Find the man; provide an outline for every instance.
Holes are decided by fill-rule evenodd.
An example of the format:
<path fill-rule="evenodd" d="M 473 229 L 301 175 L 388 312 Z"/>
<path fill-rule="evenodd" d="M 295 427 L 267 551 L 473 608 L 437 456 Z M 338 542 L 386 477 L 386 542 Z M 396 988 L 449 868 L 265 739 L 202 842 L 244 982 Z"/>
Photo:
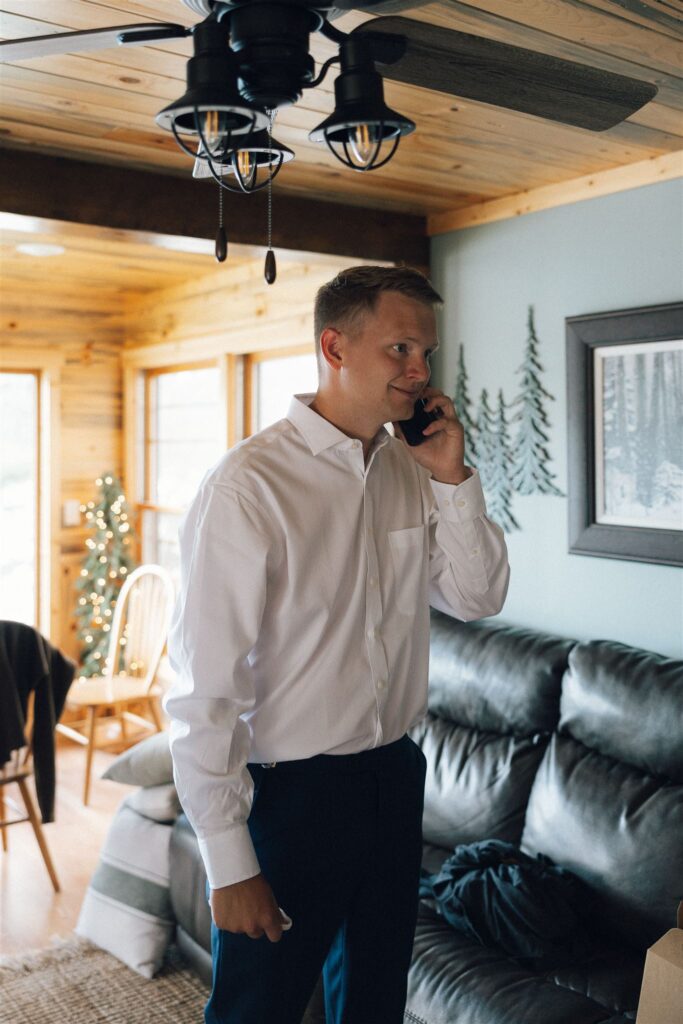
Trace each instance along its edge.
<path fill-rule="evenodd" d="M 502 531 L 487 518 L 478 473 L 464 464 L 464 437 L 450 398 L 428 385 L 430 358 L 437 346 L 435 307 L 442 301 L 424 276 L 410 269 L 365 266 L 344 271 L 319 291 L 314 309 L 320 383 L 316 395 L 294 397 L 287 417 L 235 447 L 206 476 L 181 528 L 182 586 L 170 638 L 171 660 L 178 678 L 166 701 L 179 797 L 197 834 L 210 885 L 214 986 L 206 1011 L 207 1024 L 299 1024 L 323 964 L 327 1024 L 401 1024 L 417 909 L 425 757 L 405 734 L 426 710 L 430 603 L 463 620 L 496 614 L 504 602 L 509 573 Z M 419 447 L 407 447 L 397 423 L 410 416 L 419 395 L 439 414 Z M 382 425 L 391 421 L 397 429 L 393 438 Z"/>

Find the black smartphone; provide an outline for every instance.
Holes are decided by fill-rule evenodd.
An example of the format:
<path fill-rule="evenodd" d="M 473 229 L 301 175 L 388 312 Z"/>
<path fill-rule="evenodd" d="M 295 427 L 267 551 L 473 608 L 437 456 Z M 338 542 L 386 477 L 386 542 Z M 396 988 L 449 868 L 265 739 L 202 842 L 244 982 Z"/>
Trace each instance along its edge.
<path fill-rule="evenodd" d="M 410 419 L 398 421 L 407 444 L 411 446 L 416 446 L 421 444 L 428 439 L 422 432 L 426 428 L 428 424 L 439 418 L 439 413 L 437 410 L 429 412 L 425 410 L 425 405 L 428 400 L 421 398 L 415 403 L 413 416 Z"/>

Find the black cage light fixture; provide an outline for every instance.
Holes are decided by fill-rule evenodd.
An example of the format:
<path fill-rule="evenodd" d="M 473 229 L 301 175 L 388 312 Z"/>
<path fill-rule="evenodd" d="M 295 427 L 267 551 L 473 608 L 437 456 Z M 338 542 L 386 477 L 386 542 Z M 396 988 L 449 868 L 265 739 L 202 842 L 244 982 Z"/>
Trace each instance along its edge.
<path fill-rule="evenodd" d="M 416 129 L 412 121 L 388 107 L 383 96 L 383 78 L 508 109 L 592 132 L 603 132 L 619 124 L 657 96 L 655 84 L 514 45 L 396 14 L 419 4 L 419 0 L 176 0 L 204 19 L 191 28 L 172 22 L 139 23 L 0 40 L 0 62 L 22 61 L 56 54 L 105 49 L 117 44 L 144 45 L 193 36 L 195 53 L 188 63 L 186 93 L 156 116 L 159 125 L 172 132 L 179 146 L 195 160 L 195 177 L 213 177 L 219 186 L 219 214 L 225 188 L 248 192 L 267 187 L 270 195 L 273 178 L 293 153 L 272 136 L 274 114 L 281 107 L 297 103 L 304 90 L 318 86 L 334 63 L 341 66 L 335 85 L 335 110 L 308 137 L 324 143 L 346 167 L 362 172 L 380 169 L 394 156 L 401 138 Z M 317 72 L 309 47 L 310 35 L 316 32 L 336 44 L 338 50 Z M 379 15 L 345 33 L 332 24 L 337 16 L 354 9 Z M 269 249 L 266 280 L 275 280 L 274 255 Z M 225 234 L 216 249 L 217 258 L 225 258 L 228 243 Z M 268 235 L 270 240 L 271 206 L 268 202 Z"/>
<path fill-rule="evenodd" d="M 198 178 L 212 177 L 220 182 L 222 187 L 235 192 L 253 192 L 261 190 L 268 184 L 268 179 L 276 177 L 283 164 L 294 158 L 294 152 L 288 147 L 269 134 L 267 129 L 262 129 L 234 139 L 232 145 L 220 159 L 207 159 L 201 141 L 193 171 L 193 177 Z"/>
<path fill-rule="evenodd" d="M 346 38 L 340 45 L 341 74 L 335 80 L 335 111 L 308 135 L 312 142 L 324 141 L 334 156 L 349 168 L 363 172 L 380 168 L 390 160 L 396 151 L 401 137 L 415 130 L 415 123 L 387 106 L 384 100 L 382 77 L 376 70 L 372 52 L 372 40 L 366 36 Z"/>
<path fill-rule="evenodd" d="M 232 0 L 210 4 L 211 0 L 186 0 L 189 6 L 210 11 L 208 17 L 193 29 L 194 55 L 188 62 L 186 91 L 181 98 L 167 106 L 155 118 L 160 127 L 172 132 L 179 147 L 194 159 L 193 177 L 214 179 L 222 190 L 250 193 L 268 188 L 268 254 L 267 281 L 275 278 L 274 256 L 270 242 L 272 215 L 272 182 L 284 164 L 295 157 L 292 150 L 272 137 L 273 122 L 278 108 L 298 101 L 304 89 L 317 87 L 334 63 L 342 66 L 335 83 L 335 111 L 308 136 L 313 142 L 325 142 L 333 155 L 351 169 L 365 172 L 385 165 L 395 152 L 401 137 L 415 129 L 414 123 L 388 107 L 384 101 L 382 79 L 375 66 L 377 41 L 368 36 L 350 37 L 327 22 L 327 5 L 310 0 L 292 0 L 278 3 L 271 0 Z M 339 45 L 339 52 L 323 64 L 317 76 L 308 41 L 312 31 L 318 31 Z M 222 261 L 227 255 L 227 238 L 223 223 L 223 200 L 219 201 L 219 227 L 216 242 L 216 258 Z M 389 45 L 393 55 L 403 50 L 397 41 Z"/>
<path fill-rule="evenodd" d="M 196 26 L 193 33 L 194 55 L 187 63 L 187 88 L 183 96 L 163 109 L 155 118 L 159 126 L 172 132 L 177 143 L 188 155 L 207 161 L 222 161 L 236 137 L 250 135 L 267 127 L 268 119 L 265 111 L 244 100 L 239 91 L 237 63 L 229 47 L 229 25 L 210 18 Z M 193 150 L 183 137 L 196 139 Z"/>

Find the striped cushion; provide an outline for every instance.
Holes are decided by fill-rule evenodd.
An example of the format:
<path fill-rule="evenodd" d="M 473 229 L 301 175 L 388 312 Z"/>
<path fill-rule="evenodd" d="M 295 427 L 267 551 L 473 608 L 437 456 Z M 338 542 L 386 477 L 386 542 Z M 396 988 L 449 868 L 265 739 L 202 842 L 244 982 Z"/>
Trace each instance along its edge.
<path fill-rule="evenodd" d="M 112 822 L 102 850 L 99 863 L 87 890 L 75 931 L 110 953 L 147 978 L 151 978 L 160 967 L 165 951 L 173 935 L 175 923 L 169 897 L 169 847 L 171 827 L 142 816 L 125 804 L 120 806 Z"/>

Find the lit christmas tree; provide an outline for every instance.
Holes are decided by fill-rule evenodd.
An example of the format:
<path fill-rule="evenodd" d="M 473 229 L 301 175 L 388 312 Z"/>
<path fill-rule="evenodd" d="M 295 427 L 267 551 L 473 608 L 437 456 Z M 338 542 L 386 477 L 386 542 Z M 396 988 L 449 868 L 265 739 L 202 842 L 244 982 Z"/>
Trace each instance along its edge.
<path fill-rule="evenodd" d="M 80 593 L 75 612 L 78 625 L 78 637 L 81 642 L 80 661 L 80 676 L 87 677 L 102 674 L 108 652 L 109 638 L 116 600 L 127 575 L 135 566 L 133 554 L 133 533 L 125 499 L 119 481 L 110 473 L 95 481 L 100 490 L 99 502 L 92 501 L 80 506 L 94 534 L 85 541 L 88 549 L 76 586 Z"/>
<path fill-rule="evenodd" d="M 470 465 L 476 465 L 476 454 L 475 434 L 476 426 L 471 414 L 471 402 L 468 391 L 468 377 L 464 361 L 464 346 L 460 344 L 458 362 L 458 373 L 454 398 L 454 404 L 457 416 L 464 428 L 465 442 L 465 462 Z"/>
<path fill-rule="evenodd" d="M 521 394 L 511 404 L 521 406 L 513 419 L 519 426 L 512 453 L 513 463 L 512 486 L 517 493 L 525 495 L 538 494 L 563 495 L 553 482 L 555 476 L 549 469 L 550 456 L 545 446 L 548 440 L 549 421 L 544 408 L 544 399 L 554 400 L 553 396 L 543 388 L 540 379 L 542 367 L 538 359 L 539 340 L 535 331 L 533 309 L 530 305 L 528 312 L 528 335 L 523 364 L 517 369 L 522 378 Z"/>
<path fill-rule="evenodd" d="M 512 492 L 511 477 L 512 459 L 505 411 L 506 407 L 502 389 L 499 389 L 498 406 L 495 418 L 495 443 L 492 450 L 487 505 L 488 515 L 507 533 L 521 528 L 512 513 Z"/>

